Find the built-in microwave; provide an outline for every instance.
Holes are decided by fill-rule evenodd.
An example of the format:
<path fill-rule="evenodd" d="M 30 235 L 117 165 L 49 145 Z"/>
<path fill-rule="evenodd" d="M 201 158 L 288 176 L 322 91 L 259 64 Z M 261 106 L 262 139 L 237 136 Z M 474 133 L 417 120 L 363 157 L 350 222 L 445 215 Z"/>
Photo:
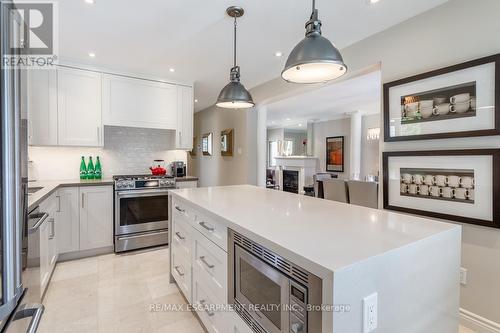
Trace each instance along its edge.
<path fill-rule="evenodd" d="M 234 231 L 229 229 L 229 286 L 228 301 L 247 324 L 257 333 L 320 333 L 322 329 L 322 312 L 318 310 L 322 301 L 322 280 L 318 277 Z"/>

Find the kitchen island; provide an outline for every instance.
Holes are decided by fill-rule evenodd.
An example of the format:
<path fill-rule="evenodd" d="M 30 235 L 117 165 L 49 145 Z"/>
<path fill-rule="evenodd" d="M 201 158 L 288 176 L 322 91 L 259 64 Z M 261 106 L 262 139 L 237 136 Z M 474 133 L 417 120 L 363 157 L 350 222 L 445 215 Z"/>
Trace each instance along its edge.
<path fill-rule="evenodd" d="M 249 332 L 253 321 L 247 319 L 244 323 L 235 313 L 206 309 L 205 304 L 230 304 L 234 294 L 234 246 L 228 235 L 236 233 L 321 279 L 321 305 L 334 305 L 321 313 L 319 331 L 332 333 L 362 333 L 366 310 L 362 304 L 375 299 L 377 332 L 392 333 L 415 332 L 457 333 L 458 327 L 460 251 L 461 243 L 461 227 L 428 219 L 329 201 L 246 185 L 236 186 L 188 189 L 171 191 L 172 202 L 171 253 L 171 274 L 186 298 L 192 305 L 204 305 L 196 311 L 209 332 Z M 291 331 L 306 332 L 290 325 Z"/>

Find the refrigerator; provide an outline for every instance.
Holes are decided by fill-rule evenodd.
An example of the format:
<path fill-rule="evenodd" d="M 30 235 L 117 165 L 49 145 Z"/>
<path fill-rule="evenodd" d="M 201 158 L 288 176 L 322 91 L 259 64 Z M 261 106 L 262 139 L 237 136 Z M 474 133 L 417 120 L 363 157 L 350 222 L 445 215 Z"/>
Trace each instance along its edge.
<path fill-rule="evenodd" d="M 30 227 L 28 223 L 33 222 L 33 218 L 28 219 L 28 215 L 27 136 L 27 116 L 24 110 L 22 87 L 24 83 L 22 70 L 15 68 L 6 68 L 2 65 L 0 82 L 1 90 L 0 146 L 0 276 L 0 331 L 11 333 L 24 332 L 35 333 L 43 315 L 43 305 L 36 303 L 40 298 L 30 296 L 31 287 L 27 286 L 26 272 L 32 275 L 34 271 L 28 263 L 28 234 L 35 232 L 37 228 Z M 19 15 L 0 5 L 0 25 L 1 49 L 2 61 L 4 55 L 11 53 L 9 47 L 14 39 L 20 40 L 23 29 L 23 22 Z"/>

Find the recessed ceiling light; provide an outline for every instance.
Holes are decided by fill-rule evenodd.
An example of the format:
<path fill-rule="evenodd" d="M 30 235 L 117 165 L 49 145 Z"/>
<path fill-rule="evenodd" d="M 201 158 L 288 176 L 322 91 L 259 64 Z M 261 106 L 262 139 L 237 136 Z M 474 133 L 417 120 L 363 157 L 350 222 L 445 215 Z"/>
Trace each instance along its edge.
<path fill-rule="evenodd" d="M 292 119 L 290 118 L 286 118 L 286 121 L 290 121 Z"/>
<path fill-rule="evenodd" d="M 170 68 L 169 71 L 171 72 L 175 72 L 175 69 L 174 68 Z"/>
<path fill-rule="evenodd" d="M 368 3 L 371 4 L 375 4 L 381 1 L 379 0 L 368 0 Z"/>
<path fill-rule="evenodd" d="M 88 53 L 88 56 L 92 58 L 95 58 L 96 56 L 96 54 L 92 52 Z"/>
<path fill-rule="evenodd" d="M 198 103 L 198 99 L 195 99 L 194 102 L 197 103 Z"/>
<path fill-rule="evenodd" d="M 90 4 L 94 4 L 95 2 L 95 0 L 85 0 L 86 3 Z"/>
<path fill-rule="evenodd" d="M 299 127 L 302 127 L 302 124 L 298 124 Z"/>
<path fill-rule="evenodd" d="M 275 51 L 275 56 L 278 57 L 282 57 L 283 53 L 279 51 L 277 51 L 276 53 Z"/>

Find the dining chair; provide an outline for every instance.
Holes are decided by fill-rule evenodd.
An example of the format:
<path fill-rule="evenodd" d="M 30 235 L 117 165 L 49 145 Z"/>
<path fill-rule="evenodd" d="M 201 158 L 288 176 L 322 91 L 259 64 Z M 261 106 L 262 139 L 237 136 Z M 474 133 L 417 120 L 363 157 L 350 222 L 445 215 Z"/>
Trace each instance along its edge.
<path fill-rule="evenodd" d="M 348 187 L 350 203 L 356 205 L 372 208 L 378 208 L 378 183 L 374 182 L 361 181 L 349 180 L 347 183 Z"/>
<path fill-rule="evenodd" d="M 331 178 L 333 179 L 327 179 L 323 180 L 324 199 L 341 202 L 345 203 L 349 203 L 349 194 L 347 184 L 345 180 Z"/>
<path fill-rule="evenodd" d="M 318 173 L 314 175 L 313 174 L 314 187 L 315 197 L 318 197 L 323 198 L 324 196 L 322 187 L 320 190 L 320 183 L 318 182 L 322 181 L 321 182 L 326 179 L 331 179 L 332 177 L 333 176 L 329 173 Z"/>

